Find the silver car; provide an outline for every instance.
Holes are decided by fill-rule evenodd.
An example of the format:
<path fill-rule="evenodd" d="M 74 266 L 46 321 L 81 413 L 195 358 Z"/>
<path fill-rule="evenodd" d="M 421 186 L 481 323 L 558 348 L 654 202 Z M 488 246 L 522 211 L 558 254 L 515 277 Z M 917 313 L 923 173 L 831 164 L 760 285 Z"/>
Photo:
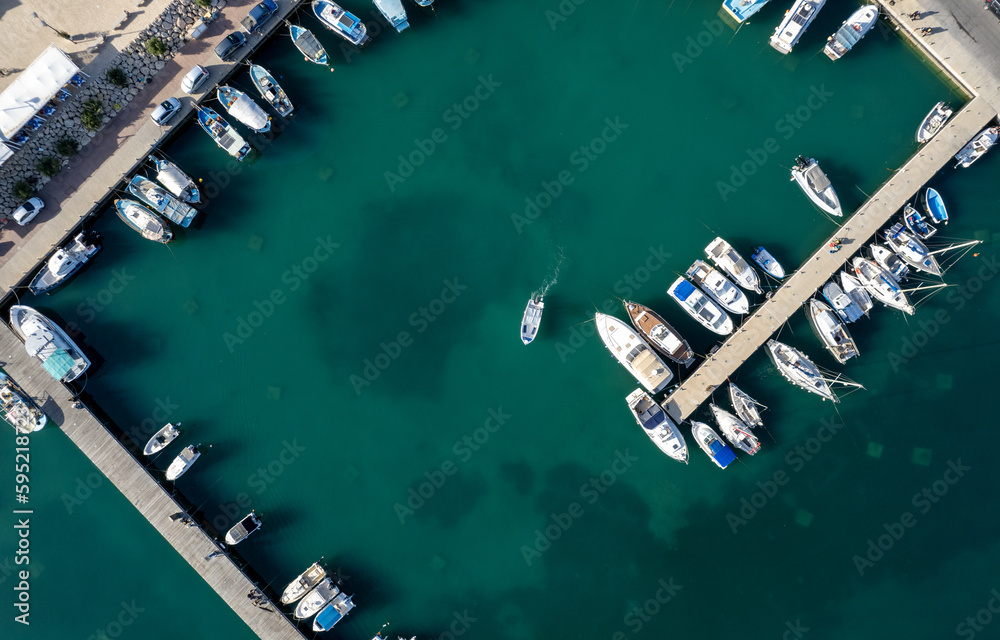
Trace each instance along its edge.
<path fill-rule="evenodd" d="M 200 65 L 197 65 L 186 74 L 182 81 L 181 86 L 184 91 L 189 94 L 193 94 L 210 76 L 210 72 L 204 67 Z"/>
<path fill-rule="evenodd" d="M 18 225 L 24 226 L 32 220 L 45 206 L 42 200 L 37 197 L 32 197 L 21 205 L 13 214 L 13 218 Z"/>
<path fill-rule="evenodd" d="M 149 117 L 159 126 L 163 126 L 180 110 L 181 104 L 179 100 L 174 97 L 170 97 L 155 108 Z"/>

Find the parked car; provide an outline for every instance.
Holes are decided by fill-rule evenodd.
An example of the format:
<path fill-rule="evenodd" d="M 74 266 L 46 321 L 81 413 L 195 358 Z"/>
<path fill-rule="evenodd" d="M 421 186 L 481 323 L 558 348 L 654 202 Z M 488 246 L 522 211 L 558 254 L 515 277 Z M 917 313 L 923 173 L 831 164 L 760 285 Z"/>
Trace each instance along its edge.
<path fill-rule="evenodd" d="M 1000 18 L 1000 0 L 986 0 L 986 6 L 985 8 L 990 10 Z"/>
<path fill-rule="evenodd" d="M 251 10 L 247 17 L 244 18 L 241 23 L 244 28 L 251 34 L 261 27 L 266 20 L 277 11 L 277 6 L 274 0 L 263 0 Z"/>
<path fill-rule="evenodd" d="M 189 94 L 193 94 L 210 76 L 210 72 L 204 67 L 200 65 L 197 65 L 188 72 L 182 80 L 181 86 L 183 91 Z"/>
<path fill-rule="evenodd" d="M 159 126 L 164 126 L 173 116 L 177 114 L 181 107 L 180 101 L 175 97 L 170 97 L 155 108 L 149 117 Z"/>
<path fill-rule="evenodd" d="M 37 197 L 32 197 L 21 205 L 13 214 L 13 218 L 18 225 L 24 226 L 37 216 L 37 215 L 45 206 L 42 200 Z"/>
<path fill-rule="evenodd" d="M 241 32 L 237 31 L 229 34 L 215 48 L 215 54 L 224 62 L 230 61 L 234 52 L 244 45 L 246 41 L 246 36 Z"/>

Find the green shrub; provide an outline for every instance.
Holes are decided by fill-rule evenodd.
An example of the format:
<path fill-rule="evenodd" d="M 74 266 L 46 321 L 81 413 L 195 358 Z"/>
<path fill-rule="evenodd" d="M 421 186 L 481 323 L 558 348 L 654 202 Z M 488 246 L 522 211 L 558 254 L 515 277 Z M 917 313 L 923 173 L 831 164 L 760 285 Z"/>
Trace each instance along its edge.
<path fill-rule="evenodd" d="M 12 190 L 12 194 L 16 200 L 21 201 L 29 199 L 34 195 L 35 191 L 34 187 L 28 182 L 24 180 L 19 180 L 14 183 Z"/>
<path fill-rule="evenodd" d="M 84 127 L 89 131 L 96 131 L 100 129 L 103 123 L 103 118 L 101 114 L 103 107 L 101 102 L 94 99 L 90 99 L 85 104 L 84 110 L 81 114 L 81 121 Z"/>
<path fill-rule="evenodd" d="M 63 137 L 54 144 L 54 150 L 60 155 L 68 157 L 75 155 L 79 150 L 80 145 L 77 140 L 67 137 Z"/>
<path fill-rule="evenodd" d="M 48 156 L 41 159 L 37 162 L 35 167 L 38 172 L 47 177 L 51 177 L 57 174 L 61 170 L 62 164 L 55 156 Z"/>
<path fill-rule="evenodd" d="M 212 0 L 195 0 L 195 3 L 199 6 L 207 8 L 212 6 Z"/>
<path fill-rule="evenodd" d="M 128 77 L 122 69 L 118 67 L 115 67 L 110 69 L 105 73 L 110 83 L 116 87 L 123 88 L 128 85 Z"/>
<path fill-rule="evenodd" d="M 150 55 L 157 56 L 162 56 L 167 53 L 167 47 L 159 37 L 154 36 L 145 41 L 145 48 Z"/>

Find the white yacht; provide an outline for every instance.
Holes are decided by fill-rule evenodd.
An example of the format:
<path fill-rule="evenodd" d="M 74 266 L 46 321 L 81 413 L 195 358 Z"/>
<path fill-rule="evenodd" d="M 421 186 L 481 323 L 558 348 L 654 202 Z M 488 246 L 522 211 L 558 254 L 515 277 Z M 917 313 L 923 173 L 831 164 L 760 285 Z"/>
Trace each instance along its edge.
<path fill-rule="evenodd" d="M 820 168 L 815 159 L 798 156 L 796 160 L 796 166 L 791 169 L 791 179 L 796 182 L 813 203 L 826 213 L 834 216 L 841 217 L 843 213 L 838 197 L 827 176 Z"/>
<path fill-rule="evenodd" d="M 687 342 L 676 329 L 675 329 L 660 316 L 646 306 L 627 300 L 622 302 L 634 327 L 641 332 L 655 349 L 672 361 L 688 366 L 694 361 L 695 354 Z"/>
<path fill-rule="evenodd" d="M 747 290 L 753 291 L 759 294 L 762 293 L 758 274 L 754 270 L 730 244 L 721 238 L 717 237 L 704 249 L 708 258 L 737 284 Z"/>
<path fill-rule="evenodd" d="M 846 363 L 850 358 L 859 356 L 859 352 L 855 342 L 841 320 L 828 305 L 818 299 L 812 298 L 809 302 L 807 313 L 810 323 L 817 335 L 831 354 L 842 364 Z"/>
<path fill-rule="evenodd" d="M 189 445 L 171 462 L 166 471 L 166 480 L 173 481 L 177 479 L 185 473 L 201 455 L 198 445 Z"/>
<path fill-rule="evenodd" d="M 710 408 L 725 438 L 736 448 L 750 455 L 754 455 L 760 448 L 759 440 L 752 433 L 744 422 L 732 414 L 722 409 L 713 403 L 710 403 Z"/>
<path fill-rule="evenodd" d="M 153 435 L 144 447 L 143 454 L 149 456 L 159 452 L 167 446 L 181 434 L 178 427 L 182 424 L 179 421 L 177 424 L 169 423 L 162 428 Z"/>
<path fill-rule="evenodd" d="M 826 0 L 796 0 L 788 11 L 770 39 L 771 46 L 780 53 L 785 54 L 790 53 L 801 37 L 815 18 L 824 5 Z"/>
<path fill-rule="evenodd" d="M 321 610 L 316 615 L 313 621 L 312 628 L 314 632 L 322 632 L 330 630 L 354 608 L 353 597 L 342 592 L 337 595 Z"/>
<path fill-rule="evenodd" d="M 733 332 L 733 323 L 728 314 L 686 279 L 679 277 L 666 292 L 673 299 L 693 318 L 706 328 L 720 335 L 727 335 Z"/>
<path fill-rule="evenodd" d="M 749 310 L 749 302 L 747 297 L 737 286 L 733 284 L 720 272 L 701 260 L 696 260 L 685 273 L 692 282 L 697 285 L 714 300 L 727 311 L 737 314 L 746 314 Z"/>
<path fill-rule="evenodd" d="M 824 285 L 821 291 L 824 297 L 842 320 L 853 323 L 865 314 L 853 298 L 846 293 L 835 281 L 830 281 Z"/>
<path fill-rule="evenodd" d="M 334 584 L 331 578 L 327 577 L 321 581 L 318 585 L 308 592 L 304 598 L 299 602 L 294 611 L 294 618 L 301 620 L 308 619 L 317 613 L 328 603 L 340 593 L 340 589 Z"/>
<path fill-rule="evenodd" d="M 312 565 L 299 575 L 287 585 L 282 594 L 280 600 L 281 604 L 290 604 L 298 600 L 327 577 L 325 569 L 317 562 Z"/>
<path fill-rule="evenodd" d="M 55 379 L 65 383 L 74 381 L 87 370 L 91 362 L 62 329 L 48 318 L 30 307 L 22 305 L 13 305 L 10 311 L 11 325 L 24 342 L 28 355 L 39 360 L 46 371 Z"/>
<path fill-rule="evenodd" d="M 871 260 L 858 256 L 853 259 L 852 264 L 859 281 L 872 296 L 888 306 L 901 310 L 910 315 L 914 315 L 914 308 L 909 303 L 904 292 L 900 289 L 898 281 L 888 272 Z"/>
<path fill-rule="evenodd" d="M 871 29 L 875 24 L 879 16 L 879 11 L 876 5 L 864 5 L 853 13 L 833 35 L 829 37 L 823 52 L 832 60 L 836 60 L 840 58 L 855 46 Z"/>
<path fill-rule="evenodd" d="M 615 317 L 598 312 L 595 316 L 595 326 L 605 345 L 615 358 L 652 394 L 656 394 L 663 390 L 672 379 L 673 375 L 669 368 L 650 346 L 629 326 Z"/>
<path fill-rule="evenodd" d="M 913 235 L 900 223 L 896 223 L 884 231 L 885 238 L 891 249 L 897 253 L 901 259 L 914 268 L 936 276 L 942 276 L 942 271 L 935 257 L 931 254 L 926 245 Z"/>
<path fill-rule="evenodd" d="M 26 434 L 41 430 L 47 422 L 47 417 L 31 400 L 23 390 L 17 385 L 4 373 L 0 371 L 0 404 L 3 410 L 4 418 L 19 434 Z"/>
<path fill-rule="evenodd" d="M 1000 127 L 990 127 L 982 131 L 971 141 L 956 154 L 955 159 L 957 162 L 956 167 L 960 167 L 967 168 L 985 154 L 997 141 L 1000 131 Z"/>
<path fill-rule="evenodd" d="M 763 426 L 760 409 L 765 408 L 734 384 L 729 381 L 728 390 L 731 403 L 739 418 L 751 429 L 758 426 Z"/>
<path fill-rule="evenodd" d="M 842 291 L 847 295 L 857 304 L 863 314 L 867 316 L 874 305 L 867 291 L 861 284 L 857 277 L 841 270 L 840 274 Z"/>
<path fill-rule="evenodd" d="M 544 303 L 542 295 L 536 298 L 532 297 L 528 302 L 522 318 L 521 329 L 521 338 L 524 345 L 530 344 L 536 336 L 544 309 Z"/>
<path fill-rule="evenodd" d="M 881 244 L 873 243 L 869 245 L 873 261 L 888 272 L 897 282 L 901 282 L 907 279 L 909 274 L 909 266 L 902 260 L 898 254 L 891 249 Z"/>
<path fill-rule="evenodd" d="M 90 232 L 80 232 L 66 246 L 58 248 L 49 258 L 42 269 L 35 277 L 29 285 L 29 290 L 37 296 L 51 291 L 66 281 L 77 272 L 95 255 L 101 250 L 100 235 Z"/>
<path fill-rule="evenodd" d="M 726 469 L 736 458 L 735 454 L 729 446 L 725 444 L 715 431 L 708 425 L 704 423 L 692 420 L 691 423 L 692 435 L 698 445 L 720 469 Z"/>
<path fill-rule="evenodd" d="M 647 393 L 640 389 L 635 389 L 626 399 L 630 410 L 639 425 L 654 444 L 664 453 L 673 459 L 688 464 L 688 448 L 678 427 L 660 406 Z"/>
<path fill-rule="evenodd" d="M 770 339 L 767 343 L 768 354 L 774 364 L 786 380 L 803 389 L 835 402 L 839 402 L 839 400 L 824 377 L 814 363 L 800 351 L 786 344 Z"/>

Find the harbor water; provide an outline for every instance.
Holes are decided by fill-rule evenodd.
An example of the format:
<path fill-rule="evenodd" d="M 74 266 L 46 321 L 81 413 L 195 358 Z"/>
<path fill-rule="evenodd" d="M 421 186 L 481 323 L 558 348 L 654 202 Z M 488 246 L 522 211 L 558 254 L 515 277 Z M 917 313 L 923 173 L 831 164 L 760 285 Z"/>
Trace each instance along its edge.
<path fill-rule="evenodd" d="M 851 212 L 915 151 L 915 127 L 937 101 L 964 102 L 883 22 L 836 64 L 819 51 L 854 6 L 828 5 L 790 56 L 780 56 L 766 42 L 787 6 L 772 2 L 736 33 L 719 19 L 715 3 L 440 2 L 433 13 L 407 3 L 411 28 L 400 35 L 382 28 L 362 54 L 344 48 L 305 11 L 298 16 L 326 45 L 336 73 L 305 62 L 283 33 L 273 38 L 255 59 L 277 76 L 297 108 L 268 138 L 247 134 L 260 154 L 237 164 L 192 125 L 163 151 L 200 182 L 208 203 L 168 247 L 144 240 L 109 211 L 94 223 L 105 247 L 91 265 L 51 296 L 21 298 L 72 329 L 95 362 L 84 391 L 139 445 L 166 421 L 182 421 L 183 436 L 153 462 L 163 470 L 184 445 L 202 443 L 206 453 L 175 486 L 222 533 L 253 508 L 265 524 L 236 550 L 273 594 L 318 558 L 344 575 L 358 607 L 334 630 L 340 639 L 369 639 L 387 621 L 399 635 L 446 639 L 637 638 L 915 638 L 970 637 L 967 617 L 992 637 L 984 616 L 1000 567 L 994 515 L 983 503 L 998 442 L 990 399 L 998 355 L 997 154 L 935 178 L 953 219 L 938 235 L 986 241 L 946 272 L 949 285 L 908 316 L 880 307 L 851 327 L 862 357 L 838 367 L 798 313 L 779 338 L 864 385 L 834 406 L 787 384 L 761 353 L 736 372 L 738 385 L 767 406 L 761 451 L 720 472 L 694 444 L 686 468 L 660 453 L 633 422 L 623 399 L 637 384 L 604 348 L 591 323 L 596 309 L 626 317 L 619 300 L 634 299 L 662 313 L 703 355 L 718 342 L 667 298 L 665 289 L 720 234 L 747 257 L 761 243 L 791 272 L 836 230 L 788 178 L 798 154 L 817 157 Z M 253 634 L 54 425 L 31 436 L 31 627 L 15 623 L 13 606 L 0 621 L 0 638 L 253 638 Z M 517 335 L 525 302 L 544 289 L 546 306 L 537 340 L 525 348 Z M 17 598 L 16 532 L 0 537 L 0 581 L 10 602 Z M 374 7 L 348 4 L 375 31 Z M 245 70 L 230 83 L 257 97 Z M 14 438 L 0 445 L 13 478 Z"/>

